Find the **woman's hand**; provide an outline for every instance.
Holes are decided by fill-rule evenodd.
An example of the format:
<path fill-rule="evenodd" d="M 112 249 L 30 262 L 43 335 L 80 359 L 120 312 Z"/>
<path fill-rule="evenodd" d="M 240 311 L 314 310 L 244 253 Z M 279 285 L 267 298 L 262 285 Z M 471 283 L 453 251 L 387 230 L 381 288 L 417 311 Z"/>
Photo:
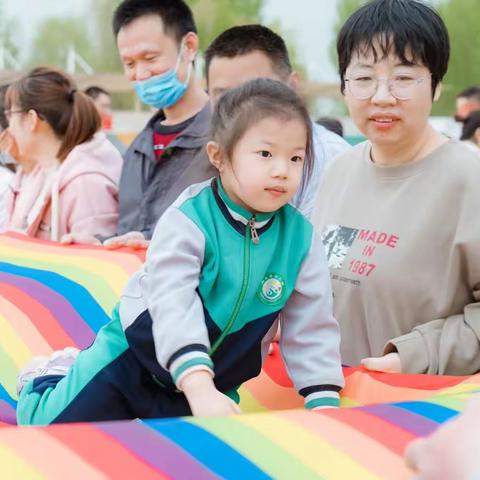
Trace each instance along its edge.
<path fill-rule="evenodd" d="M 401 362 L 399 354 L 397 352 L 393 352 L 387 354 L 382 357 L 372 357 L 361 360 L 361 365 L 368 370 L 383 372 L 394 373 L 401 373 Z"/>
<path fill-rule="evenodd" d="M 237 404 L 226 395 L 217 390 L 213 382 L 211 374 L 205 371 L 195 371 L 185 377 L 181 383 L 181 389 L 185 394 L 189 403 L 193 416 L 225 416 L 242 413 Z"/>
<path fill-rule="evenodd" d="M 79 233 L 70 233 L 68 234 L 64 234 L 60 240 L 60 243 L 67 245 L 72 244 L 84 244 L 97 245 L 101 245 L 101 242 L 97 238 L 92 235 Z"/>

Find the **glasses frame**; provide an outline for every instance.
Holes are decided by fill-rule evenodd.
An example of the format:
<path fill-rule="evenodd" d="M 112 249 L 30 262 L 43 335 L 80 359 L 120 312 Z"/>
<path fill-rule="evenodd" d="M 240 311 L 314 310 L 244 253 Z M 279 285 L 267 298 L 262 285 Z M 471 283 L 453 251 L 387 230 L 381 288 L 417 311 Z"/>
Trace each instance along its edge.
<path fill-rule="evenodd" d="M 351 83 L 354 79 L 348 78 L 344 78 L 345 83 L 347 84 L 347 88 L 351 95 L 355 98 L 359 100 L 365 100 L 370 99 L 377 93 L 380 82 L 387 82 L 389 92 L 392 96 L 398 100 L 411 100 L 412 96 L 405 97 L 396 95 L 392 90 L 392 84 L 395 80 L 391 78 L 378 78 L 374 77 L 375 82 L 375 88 L 373 93 L 369 95 L 365 96 L 360 96 L 356 95 L 352 92 Z M 424 82 L 426 79 L 431 78 L 431 74 L 414 79 L 415 84 L 414 86 L 416 87 Z"/>

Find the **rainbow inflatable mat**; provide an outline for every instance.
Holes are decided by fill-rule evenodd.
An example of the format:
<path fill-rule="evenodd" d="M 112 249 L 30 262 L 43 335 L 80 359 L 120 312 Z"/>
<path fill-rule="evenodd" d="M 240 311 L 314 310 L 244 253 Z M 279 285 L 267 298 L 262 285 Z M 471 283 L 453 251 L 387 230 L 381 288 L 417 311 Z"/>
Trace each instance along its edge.
<path fill-rule="evenodd" d="M 345 408 L 317 413 L 303 411 L 301 398 L 293 391 L 277 349 L 268 359 L 261 375 L 241 387 L 241 407 L 245 414 L 229 418 L 213 419 L 193 418 L 80 425 L 58 425 L 40 428 L 15 427 L 15 387 L 17 371 L 34 355 L 50 353 L 67 345 L 88 346 L 101 326 L 105 323 L 129 276 L 141 265 L 143 255 L 122 251 L 106 251 L 100 247 L 70 246 L 66 247 L 10 234 L 0 236 L 0 426 L 0 478 L 278 478 L 409 478 L 402 457 L 404 448 L 412 439 L 430 433 L 440 424 L 458 413 L 469 396 L 480 389 L 480 376 L 454 377 L 376 374 L 353 368 L 345 370 L 347 383 L 341 400 Z"/>

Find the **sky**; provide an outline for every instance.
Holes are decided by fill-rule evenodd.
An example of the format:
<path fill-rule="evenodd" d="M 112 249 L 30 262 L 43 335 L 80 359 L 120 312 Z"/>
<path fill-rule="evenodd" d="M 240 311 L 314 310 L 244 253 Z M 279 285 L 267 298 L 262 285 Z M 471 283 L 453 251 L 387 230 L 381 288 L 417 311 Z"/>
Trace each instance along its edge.
<path fill-rule="evenodd" d="M 317 81 L 336 81 L 336 72 L 329 59 L 329 51 L 332 40 L 334 26 L 336 19 L 336 6 L 339 0 L 288 0 L 265 0 L 263 14 L 265 23 L 270 23 L 278 18 L 281 25 L 282 31 L 287 33 L 289 41 L 295 41 L 297 51 L 307 69 L 310 79 Z M 3 12 L 6 17 L 15 19 L 19 26 L 18 37 L 19 43 L 26 49 L 30 44 L 35 26 L 44 19 L 51 16 L 67 16 L 84 14 L 89 2 L 82 0 L 3 0 Z"/>

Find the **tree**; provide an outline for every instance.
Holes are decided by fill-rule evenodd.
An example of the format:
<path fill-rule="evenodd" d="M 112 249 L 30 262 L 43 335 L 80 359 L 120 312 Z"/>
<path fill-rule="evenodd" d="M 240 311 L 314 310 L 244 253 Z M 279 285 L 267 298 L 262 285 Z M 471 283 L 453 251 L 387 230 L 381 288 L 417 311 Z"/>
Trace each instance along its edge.
<path fill-rule="evenodd" d="M 97 72 L 122 72 L 122 66 L 120 61 L 112 28 L 112 21 L 113 13 L 121 0 L 92 0 L 90 11 L 91 15 L 92 34 L 94 39 L 95 51 L 92 60 L 92 65 Z"/>
<path fill-rule="evenodd" d="M 208 46 L 220 33 L 229 28 L 238 25 L 261 22 L 261 11 L 263 4 L 263 0 L 187 0 L 187 3 L 192 9 L 197 26 L 200 40 L 200 50 L 204 51 Z"/>
<path fill-rule="evenodd" d="M 478 21 L 478 14 L 479 4 L 478 0 L 450 0 L 445 2 L 438 2 L 438 10 L 445 22 L 449 31 L 451 44 L 451 52 L 449 69 L 443 83 L 444 87 L 441 98 L 434 106 L 434 115 L 452 115 L 455 103 L 455 96 L 467 86 L 480 84 L 480 39 Z"/>
<path fill-rule="evenodd" d="M 334 27 L 334 33 L 335 33 L 330 49 L 330 57 L 334 65 L 338 66 L 337 52 L 336 47 L 336 43 L 338 34 L 343 25 L 350 16 L 364 4 L 369 0 L 341 0 L 338 6 L 338 10 L 337 21 Z"/>
<path fill-rule="evenodd" d="M 15 59 L 18 57 L 19 49 L 14 37 L 15 32 L 18 31 L 18 21 L 6 17 L 4 10 L 4 4 L 3 0 L 0 0 L 0 48 L 4 49 Z"/>
<path fill-rule="evenodd" d="M 27 63 L 31 66 L 46 65 L 55 66 L 65 69 L 67 61 L 68 50 L 70 46 L 74 46 L 77 53 L 90 63 L 92 54 L 94 50 L 91 40 L 86 27 L 87 22 L 84 18 L 78 17 L 61 18 L 51 17 L 45 20 L 40 26 L 34 38 L 32 47 L 30 57 Z"/>

